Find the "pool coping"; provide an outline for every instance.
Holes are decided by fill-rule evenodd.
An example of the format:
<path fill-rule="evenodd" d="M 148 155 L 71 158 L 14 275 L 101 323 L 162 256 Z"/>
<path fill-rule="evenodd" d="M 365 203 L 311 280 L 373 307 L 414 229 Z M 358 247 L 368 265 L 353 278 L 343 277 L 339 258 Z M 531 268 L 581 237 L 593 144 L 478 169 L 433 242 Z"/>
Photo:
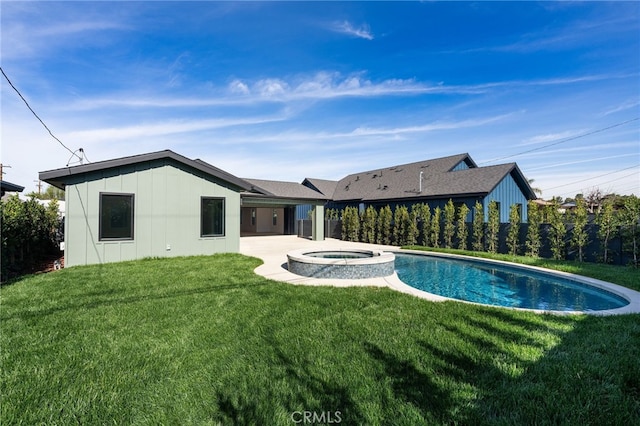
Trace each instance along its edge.
<path fill-rule="evenodd" d="M 241 237 L 241 253 L 262 259 L 263 264 L 254 269 L 255 273 L 271 280 L 298 285 L 346 287 L 387 287 L 400 292 L 434 302 L 452 301 L 496 308 L 535 312 L 542 314 L 547 313 L 559 315 L 581 314 L 602 316 L 640 313 L 640 292 L 608 282 L 580 275 L 533 266 L 477 257 L 446 253 L 403 249 L 397 246 L 350 242 L 328 238 L 322 241 L 313 241 L 293 236 L 278 236 L 270 237 Z M 629 300 L 629 304 L 621 308 L 597 311 L 557 311 L 504 307 L 479 303 L 444 297 L 416 289 L 401 281 L 396 273 L 387 277 L 355 279 L 332 279 L 307 277 L 294 274 L 287 270 L 287 252 L 294 250 L 336 250 L 337 248 L 348 249 L 378 250 L 427 256 L 437 256 L 445 258 L 457 258 L 482 262 L 507 265 L 513 267 L 532 270 L 567 278 L 608 291 Z"/>

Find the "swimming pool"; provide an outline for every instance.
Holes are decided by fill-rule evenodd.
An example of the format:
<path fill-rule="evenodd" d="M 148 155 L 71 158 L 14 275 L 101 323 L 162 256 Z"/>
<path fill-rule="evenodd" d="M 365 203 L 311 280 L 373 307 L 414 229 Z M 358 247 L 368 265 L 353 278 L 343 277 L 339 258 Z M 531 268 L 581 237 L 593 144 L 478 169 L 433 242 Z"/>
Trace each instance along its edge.
<path fill-rule="evenodd" d="M 567 312 L 579 311 L 584 312 L 601 311 L 622 308 L 630 303 L 627 299 L 606 290 L 554 275 L 526 269 L 488 262 L 411 254 L 396 253 L 395 268 L 399 279 L 406 284 L 419 290 L 445 297 L 478 303 L 505 307 Z"/>

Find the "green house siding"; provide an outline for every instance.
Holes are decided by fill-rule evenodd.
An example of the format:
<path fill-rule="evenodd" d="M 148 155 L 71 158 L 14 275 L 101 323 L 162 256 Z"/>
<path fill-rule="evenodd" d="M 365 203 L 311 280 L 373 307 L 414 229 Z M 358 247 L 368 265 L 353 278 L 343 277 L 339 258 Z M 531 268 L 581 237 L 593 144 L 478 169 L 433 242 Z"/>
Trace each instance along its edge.
<path fill-rule="evenodd" d="M 158 160 L 70 177 L 66 186 L 65 263 L 69 266 L 113 262 L 153 257 L 185 256 L 239 251 L 240 219 L 240 195 L 237 189 L 231 188 L 223 181 L 219 181 L 170 160 Z M 134 194 L 134 240 L 100 241 L 99 216 L 101 193 Z M 201 237 L 201 197 L 224 198 L 224 236 Z"/>
<path fill-rule="evenodd" d="M 488 207 L 490 202 L 494 200 L 500 203 L 500 222 L 505 223 L 509 221 L 509 214 L 511 205 L 516 204 L 521 204 L 521 222 L 527 222 L 527 207 L 528 200 L 524 195 L 522 191 L 518 186 L 510 173 L 484 198 L 483 206 L 484 208 L 485 221 L 488 220 Z"/>

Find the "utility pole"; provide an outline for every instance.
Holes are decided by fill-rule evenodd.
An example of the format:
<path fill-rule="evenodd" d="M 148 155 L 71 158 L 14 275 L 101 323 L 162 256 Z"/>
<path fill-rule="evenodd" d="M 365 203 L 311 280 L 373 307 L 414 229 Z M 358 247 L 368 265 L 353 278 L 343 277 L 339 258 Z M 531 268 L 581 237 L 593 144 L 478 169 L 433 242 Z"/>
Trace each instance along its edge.
<path fill-rule="evenodd" d="M 2 177 L 6 172 L 2 169 L 7 168 L 11 168 L 11 166 L 9 165 L 4 165 L 0 163 L 0 180 L 4 179 Z"/>
<path fill-rule="evenodd" d="M 38 190 L 38 194 L 41 194 L 42 182 L 42 181 L 38 179 L 39 180 L 35 180 L 33 181 L 37 183 Z"/>

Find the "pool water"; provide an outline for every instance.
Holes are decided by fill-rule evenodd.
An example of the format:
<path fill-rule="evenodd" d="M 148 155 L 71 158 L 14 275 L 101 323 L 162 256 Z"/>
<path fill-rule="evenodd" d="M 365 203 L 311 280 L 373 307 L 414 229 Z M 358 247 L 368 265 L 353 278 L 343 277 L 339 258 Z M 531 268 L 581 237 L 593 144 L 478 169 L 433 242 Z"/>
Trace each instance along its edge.
<path fill-rule="evenodd" d="M 329 259 L 350 259 L 369 258 L 374 256 L 369 252 L 360 252 L 338 251 L 323 251 L 319 252 L 313 252 L 307 253 L 304 255 L 311 257 Z"/>
<path fill-rule="evenodd" d="M 395 268 L 400 280 L 414 288 L 445 297 L 485 304 L 516 308 L 524 308 L 555 311 L 594 311 L 621 308 L 629 303 L 626 299 L 601 289 L 557 276 L 505 266 L 474 261 L 451 259 L 419 255 L 402 254 L 396 253 Z"/>

